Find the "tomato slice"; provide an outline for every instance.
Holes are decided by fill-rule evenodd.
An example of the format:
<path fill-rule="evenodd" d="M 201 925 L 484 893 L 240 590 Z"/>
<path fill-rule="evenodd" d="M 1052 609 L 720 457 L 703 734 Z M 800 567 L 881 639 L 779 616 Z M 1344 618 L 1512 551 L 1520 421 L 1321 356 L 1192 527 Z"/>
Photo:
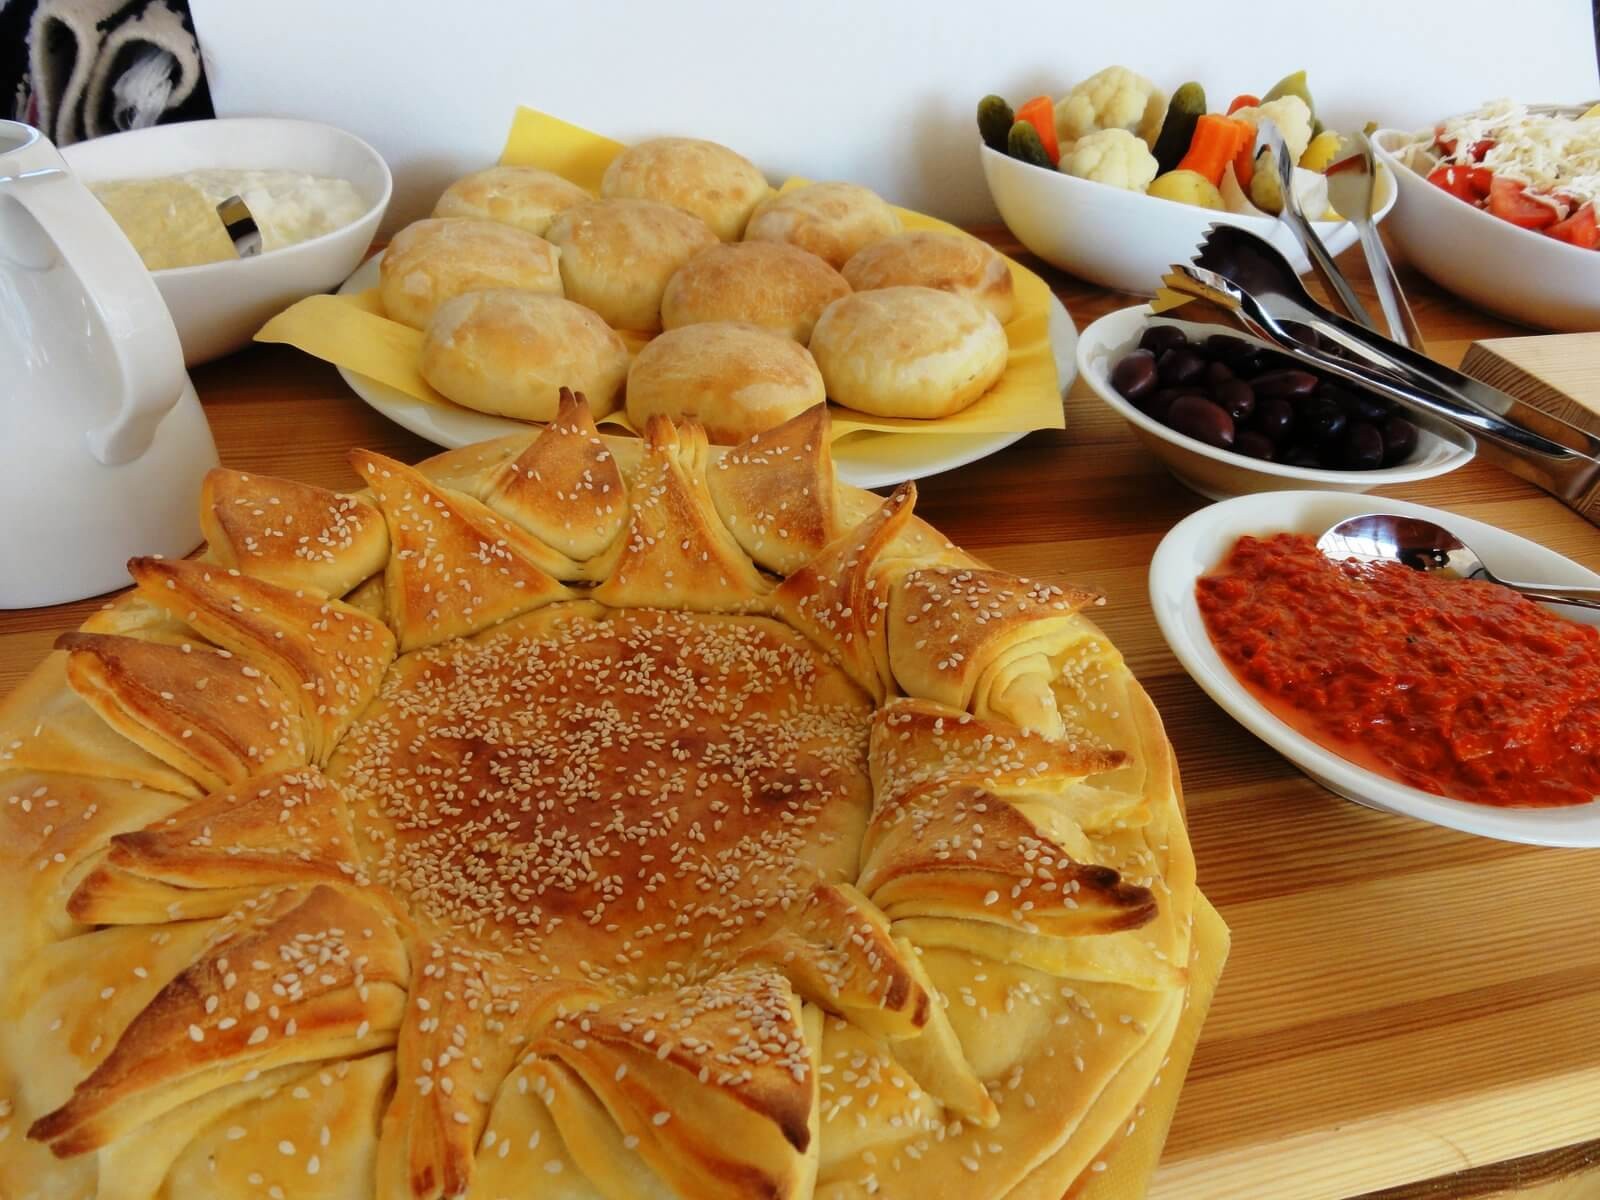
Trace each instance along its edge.
<path fill-rule="evenodd" d="M 1438 167 L 1427 177 L 1430 182 L 1463 200 L 1480 207 L 1489 194 L 1493 183 L 1493 172 L 1487 168 L 1458 166 L 1453 164 L 1445 164 Z"/>
<path fill-rule="evenodd" d="M 1528 196 L 1522 183 L 1503 178 L 1495 178 L 1492 183 L 1488 198 L 1488 210 L 1494 215 L 1524 229 L 1539 230 L 1556 224 L 1560 219 L 1559 212 L 1550 205 Z"/>
<path fill-rule="evenodd" d="M 1571 216 L 1549 227 L 1544 231 L 1547 235 L 1586 249 L 1594 249 L 1600 246 L 1600 225 L 1597 221 L 1594 205 L 1590 203 L 1578 208 Z"/>
<path fill-rule="evenodd" d="M 1496 144 L 1495 140 L 1485 138 L 1474 143 L 1470 151 L 1470 158 L 1473 163 L 1482 162 L 1487 153 Z M 1455 156 L 1457 144 L 1456 139 L 1446 138 L 1441 134 L 1436 134 L 1435 144 L 1445 158 L 1450 158 Z"/>

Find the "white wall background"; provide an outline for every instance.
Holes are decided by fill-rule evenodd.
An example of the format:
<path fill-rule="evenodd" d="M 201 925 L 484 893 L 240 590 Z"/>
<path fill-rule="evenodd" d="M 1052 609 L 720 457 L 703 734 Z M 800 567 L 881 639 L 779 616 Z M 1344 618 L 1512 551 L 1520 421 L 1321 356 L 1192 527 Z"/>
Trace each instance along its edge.
<path fill-rule="evenodd" d="M 426 213 L 443 185 L 498 156 L 514 105 L 522 102 L 625 141 L 669 132 L 723 141 L 753 159 L 776 180 L 790 174 L 859 181 L 902 203 L 966 223 L 994 216 L 977 162 L 974 108 L 981 94 L 997 91 L 1016 103 L 1039 92 L 1057 93 L 1112 62 L 1134 67 L 1168 91 L 1188 78 L 1203 82 L 1214 109 L 1244 90 L 1259 93 L 1292 69 L 1307 67 L 1320 112 L 1330 125 L 1426 126 L 1438 117 L 1502 95 L 1532 101 L 1580 100 L 1600 94 L 1589 0 L 1074 0 L 804 0 L 800 3 L 718 0 L 190 0 L 219 115 L 295 115 L 342 125 L 373 143 L 390 161 L 397 183 L 390 228 Z"/>

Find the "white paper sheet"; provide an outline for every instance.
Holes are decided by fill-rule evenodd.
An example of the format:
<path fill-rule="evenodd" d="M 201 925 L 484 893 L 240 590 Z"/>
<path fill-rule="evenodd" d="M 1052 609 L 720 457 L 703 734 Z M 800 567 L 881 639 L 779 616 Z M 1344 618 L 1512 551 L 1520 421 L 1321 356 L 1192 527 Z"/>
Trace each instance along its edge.
<path fill-rule="evenodd" d="M 1187 78 L 1202 81 L 1215 108 L 1241 91 L 1260 92 L 1289 71 L 1307 67 L 1320 111 L 1331 125 L 1422 125 L 1502 94 L 1530 101 L 1580 100 L 1600 95 L 1589 0 L 1277 0 L 924 0 L 809 0 L 802 4 L 734 3 L 730 0 L 534 0 L 190 0 L 219 115 L 283 115 L 328 120 L 373 142 L 397 176 L 390 228 L 424 214 L 448 181 L 496 158 L 515 104 L 528 104 L 625 141 L 667 132 L 709 137 L 739 149 L 776 179 L 792 174 L 859 181 L 903 204 L 966 223 L 994 217 L 977 159 L 974 108 L 979 97 L 994 90 L 1017 102 L 1041 91 L 1056 94 L 1109 63 L 1130 65 L 1169 91 Z"/>

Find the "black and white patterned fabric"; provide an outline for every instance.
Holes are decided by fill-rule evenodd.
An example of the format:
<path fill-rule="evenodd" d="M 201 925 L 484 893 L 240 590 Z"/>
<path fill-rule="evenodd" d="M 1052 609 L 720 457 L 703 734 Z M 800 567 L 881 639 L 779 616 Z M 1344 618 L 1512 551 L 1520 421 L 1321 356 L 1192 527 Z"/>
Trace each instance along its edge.
<path fill-rule="evenodd" d="M 186 0 L 0 0 L 0 116 L 36 124 L 58 145 L 168 121 L 212 116 L 212 107 Z"/>

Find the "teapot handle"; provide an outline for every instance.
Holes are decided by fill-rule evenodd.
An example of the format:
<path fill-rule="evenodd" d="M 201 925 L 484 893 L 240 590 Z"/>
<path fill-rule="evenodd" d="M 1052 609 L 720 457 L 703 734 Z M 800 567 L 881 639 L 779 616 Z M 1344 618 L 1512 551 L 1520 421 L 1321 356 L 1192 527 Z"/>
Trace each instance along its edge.
<path fill-rule="evenodd" d="M 138 254 L 91 191 L 66 171 L 46 169 L 15 178 L 6 192 L 28 211 L 80 282 L 109 339 L 119 369 L 120 389 L 116 412 L 109 421 L 86 432 L 86 443 L 93 457 L 106 466 L 122 465 L 143 455 L 164 415 L 175 405 L 187 385 L 182 349 L 166 305 Z"/>

